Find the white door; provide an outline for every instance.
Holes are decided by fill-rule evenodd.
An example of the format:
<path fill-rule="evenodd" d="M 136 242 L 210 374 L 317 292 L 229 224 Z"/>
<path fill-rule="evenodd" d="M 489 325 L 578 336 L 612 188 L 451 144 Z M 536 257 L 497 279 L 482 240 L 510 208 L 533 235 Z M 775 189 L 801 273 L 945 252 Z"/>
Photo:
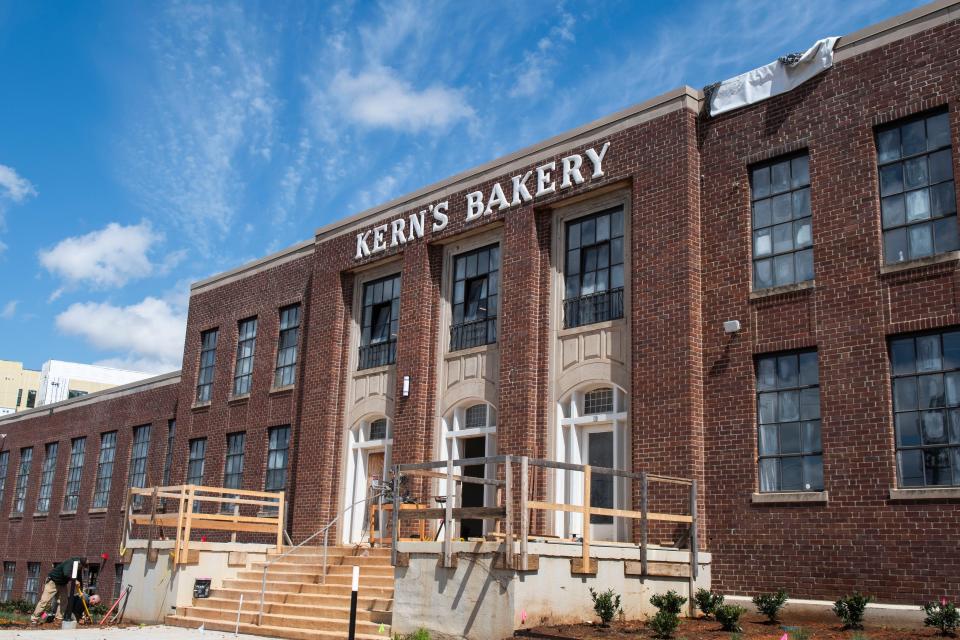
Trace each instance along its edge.
<path fill-rule="evenodd" d="M 613 468 L 618 466 L 615 462 L 615 452 L 614 433 L 612 427 L 593 430 L 585 430 L 583 441 L 584 451 L 582 457 L 585 463 L 591 466 Z M 615 508 L 615 491 L 617 483 L 614 476 L 595 473 L 591 475 L 590 501 L 591 507 Z M 590 515 L 591 539 L 601 541 L 617 541 L 617 535 L 614 516 L 598 515 Z"/>

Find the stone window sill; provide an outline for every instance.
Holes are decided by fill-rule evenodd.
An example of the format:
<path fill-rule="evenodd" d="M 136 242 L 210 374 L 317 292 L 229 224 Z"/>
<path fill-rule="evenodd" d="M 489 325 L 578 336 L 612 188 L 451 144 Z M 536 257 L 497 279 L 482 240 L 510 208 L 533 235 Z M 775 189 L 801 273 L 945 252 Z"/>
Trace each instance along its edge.
<path fill-rule="evenodd" d="M 584 324 L 574 327 L 567 328 L 560 326 L 557 332 L 558 337 L 563 337 L 575 334 L 588 332 L 606 329 L 623 327 L 627 322 L 624 317 L 614 319 Z"/>
<path fill-rule="evenodd" d="M 203 410 L 208 409 L 211 405 L 213 401 L 207 401 L 203 402 L 195 402 L 190 408 L 195 411 L 198 410 Z"/>
<path fill-rule="evenodd" d="M 752 493 L 752 502 L 755 504 L 826 504 L 828 501 L 828 491 L 807 491 L 801 492 L 797 492 L 784 492 Z"/>
<path fill-rule="evenodd" d="M 294 384 L 278 387 L 272 387 L 269 392 L 270 395 L 277 395 L 292 392 L 296 385 Z"/>
<path fill-rule="evenodd" d="M 69 511 L 62 511 L 59 516 L 74 516 L 78 513 L 77 512 L 76 510 L 73 510 Z"/>
<path fill-rule="evenodd" d="M 33 518 L 46 518 L 49 514 L 49 512 L 34 512 L 33 514 Z"/>
<path fill-rule="evenodd" d="M 808 281 L 753 291 L 750 294 L 750 300 L 762 300 L 792 293 L 803 292 L 815 289 L 815 280 Z"/>
<path fill-rule="evenodd" d="M 903 262 L 880 266 L 880 276 L 907 272 L 925 267 L 956 262 L 960 261 L 960 251 L 953 251 L 945 253 L 923 258 L 916 259 Z"/>
<path fill-rule="evenodd" d="M 951 500 L 960 499 L 960 487 L 932 487 L 928 488 L 909 488 L 903 489 L 891 487 L 889 497 L 891 501 L 907 501 L 922 500 L 926 501 L 937 500 Z"/>
<path fill-rule="evenodd" d="M 242 394 L 241 395 L 231 396 L 228 399 L 228 404 L 239 404 L 248 401 L 250 398 L 250 393 Z"/>
<path fill-rule="evenodd" d="M 12 513 L 9 515 L 9 519 L 14 520 L 22 520 L 23 518 L 23 514 L 21 513 Z"/>
<path fill-rule="evenodd" d="M 104 507 L 100 508 L 93 508 L 89 509 L 88 513 L 91 514 L 105 514 L 108 510 L 108 508 Z"/>

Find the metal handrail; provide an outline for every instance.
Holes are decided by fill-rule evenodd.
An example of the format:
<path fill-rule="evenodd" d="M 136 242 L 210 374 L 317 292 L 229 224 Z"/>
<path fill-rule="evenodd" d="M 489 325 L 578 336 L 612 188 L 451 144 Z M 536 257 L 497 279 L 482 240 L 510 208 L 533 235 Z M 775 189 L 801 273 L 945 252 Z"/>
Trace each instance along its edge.
<path fill-rule="evenodd" d="M 324 558 L 321 573 L 322 584 L 325 584 L 325 580 L 327 569 L 327 545 L 329 529 L 340 520 L 345 513 L 359 504 L 383 497 L 385 489 L 376 494 L 355 502 L 343 510 L 322 528 L 312 534 L 301 542 L 279 555 L 272 559 L 266 559 L 263 570 L 257 626 L 262 626 L 262 621 L 265 597 L 265 593 L 267 573 L 271 565 L 293 553 L 293 552 L 302 547 L 322 533 L 324 534 Z"/>

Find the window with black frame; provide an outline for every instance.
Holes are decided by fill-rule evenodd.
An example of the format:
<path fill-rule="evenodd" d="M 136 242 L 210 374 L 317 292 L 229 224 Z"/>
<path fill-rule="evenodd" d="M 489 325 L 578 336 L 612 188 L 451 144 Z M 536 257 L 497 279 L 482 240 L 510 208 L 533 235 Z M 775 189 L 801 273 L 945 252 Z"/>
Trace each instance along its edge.
<path fill-rule="evenodd" d="M 233 396 L 241 396 L 249 393 L 251 388 L 257 329 L 257 318 L 249 318 L 238 322 L 238 338 L 233 391 Z"/>
<path fill-rule="evenodd" d="M 51 499 L 58 452 L 58 442 L 48 443 L 45 447 L 45 456 L 41 471 L 41 479 L 36 506 L 36 513 L 49 513 L 50 507 Z"/>
<path fill-rule="evenodd" d="M 796 491 L 820 491 L 824 488 L 820 420 L 820 406 L 817 351 L 810 351 L 774 354 L 757 358 L 757 397 L 758 451 L 761 492 Z"/>
<path fill-rule="evenodd" d="M 282 426 L 269 429 L 268 436 L 268 453 L 267 470 L 265 482 L 265 491 L 272 492 L 284 491 L 286 487 L 290 430 L 289 426 Z"/>
<path fill-rule="evenodd" d="M 188 444 L 189 450 L 186 478 L 186 484 L 191 485 L 203 485 L 204 476 L 205 470 L 206 438 L 198 438 L 190 440 Z M 201 502 L 195 500 L 193 511 L 198 513 L 200 510 Z"/>
<path fill-rule="evenodd" d="M 224 488 L 242 489 L 245 452 L 245 432 L 227 434 L 227 451 L 225 459 L 223 484 Z M 234 513 L 238 505 L 231 503 L 221 503 L 221 511 L 227 513 Z M 227 494 L 225 497 L 236 497 Z"/>
<path fill-rule="evenodd" d="M 751 198 L 753 237 L 753 289 L 758 290 L 809 281 L 814 279 L 809 163 L 809 156 L 805 153 L 794 157 L 780 158 L 751 168 Z"/>
<path fill-rule="evenodd" d="M 201 340 L 200 365 L 198 373 L 196 400 L 198 402 L 209 402 L 212 397 L 212 387 L 215 369 L 215 363 L 218 334 L 218 329 L 212 329 L 201 333 Z"/>
<path fill-rule="evenodd" d="M 624 277 L 624 224 L 623 207 L 620 206 L 570 221 L 566 226 L 564 278 L 565 282 L 564 309 L 564 328 L 571 328 L 623 317 Z"/>
<path fill-rule="evenodd" d="M 296 366 L 300 321 L 300 304 L 295 304 L 280 309 L 280 320 L 277 357 L 275 372 L 274 387 L 279 388 L 294 384 L 295 380 Z"/>
<path fill-rule="evenodd" d="M 115 431 L 101 434 L 101 444 L 99 456 L 92 504 L 92 508 L 107 508 L 111 489 L 114 463 L 116 452 L 116 442 L 117 434 Z"/>
<path fill-rule="evenodd" d="M 150 425 L 144 425 L 135 428 L 133 432 L 133 441 L 131 449 L 130 466 L 128 476 L 130 488 L 145 488 L 147 478 L 147 462 L 151 429 Z M 140 495 L 135 495 L 133 501 L 133 508 L 138 509 L 142 508 L 144 497 Z"/>
<path fill-rule="evenodd" d="M 358 370 L 393 364 L 396 358 L 396 339 L 399 321 L 400 273 L 366 283 L 363 287 L 361 318 L 361 331 L 359 351 Z"/>
<path fill-rule="evenodd" d="M 71 450 L 69 463 L 67 471 L 67 480 L 65 488 L 64 498 L 63 511 L 68 513 L 77 511 L 81 482 L 82 471 L 85 459 L 85 437 L 78 437 L 71 440 Z"/>
<path fill-rule="evenodd" d="M 466 252 L 454 257 L 453 289 L 452 296 L 452 320 L 450 334 L 450 352 L 458 350 L 495 343 L 497 339 L 497 321 L 499 274 L 499 246 L 495 244 Z"/>
<path fill-rule="evenodd" d="M 958 249 L 957 212 L 951 150 L 951 139 L 948 113 L 944 111 L 898 122 L 878 129 L 876 135 L 885 263 L 892 264 Z"/>
<path fill-rule="evenodd" d="M 2 504 L 5 493 L 6 481 L 9 462 L 9 451 L 0 452 L 0 502 Z"/>
<path fill-rule="evenodd" d="M 17 514 L 23 514 L 25 508 L 27 491 L 32 463 L 32 457 L 33 451 L 32 447 L 21 448 L 20 459 L 20 464 L 16 479 L 12 513 Z"/>
<path fill-rule="evenodd" d="M 898 337 L 890 340 L 894 418 L 900 486 L 907 487 L 940 486 L 947 485 L 960 486 L 960 329 L 944 332 Z"/>

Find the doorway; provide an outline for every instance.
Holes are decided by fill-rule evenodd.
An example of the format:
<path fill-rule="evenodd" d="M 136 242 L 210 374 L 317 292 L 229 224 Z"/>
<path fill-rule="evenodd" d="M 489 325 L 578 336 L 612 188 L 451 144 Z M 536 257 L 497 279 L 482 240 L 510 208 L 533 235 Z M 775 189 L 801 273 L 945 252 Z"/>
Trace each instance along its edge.
<path fill-rule="evenodd" d="M 469 483 L 462 483 L 461 490 L 461 507 L 483 507 L 485 502 L 484 490 L 486 485 Z M 463 458 L 483 458 L 486 454 L 486 436 L 466 438 L 461 440 Z M 483 537 L 483 519 L 462 519 L 460 525 L 460 534 L 461 538 Z M 480 478 L 484 478 L 485 464 L 465 465 L 461 470 L 464 476 Z"/>
<path fill-rule="evenodd" d="M 612 468 L 616 467 L 614 453 L 614 434 L 612 428 L 603 430 L 590 430 L 585 432 L 583 458 L 590 467 L 601 467 Z M 611 509 L 615 508 L 615 484 L 613 476 L 602 474 L 591 474 L 590 493 L 590 506 Z M 591 536 L 594 540 L 616 541 L 616 533 L 613 516 L 593 514 L 590 516 Z"/>

